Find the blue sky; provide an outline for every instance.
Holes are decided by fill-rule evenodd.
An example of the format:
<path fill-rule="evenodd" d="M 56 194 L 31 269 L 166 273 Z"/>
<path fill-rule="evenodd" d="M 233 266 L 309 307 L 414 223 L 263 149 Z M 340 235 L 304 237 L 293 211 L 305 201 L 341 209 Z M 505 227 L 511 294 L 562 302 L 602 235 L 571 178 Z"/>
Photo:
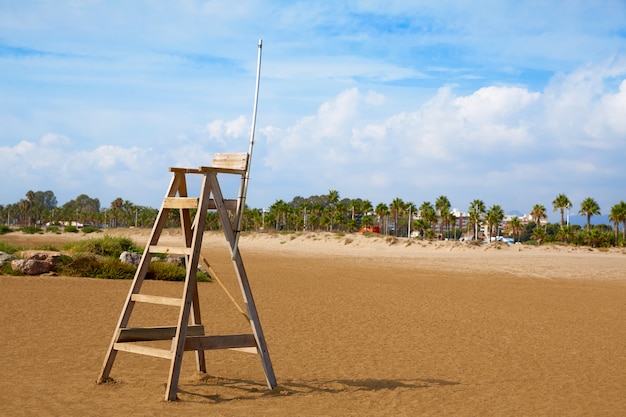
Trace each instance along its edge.
<path fill-rule="evenodd" d="M 551 212 L 551 203 L 558 193 L 566 193 L 577 210 L 584 197 L 596 198 L 604 215 L 626 195 L 626 7 L 624 1 L 394 1 L 304 2 L 270 1 L 25 1 L 0 2 L 0 169 L 5 180 L 0 190 L 0 204 L 16 203 L 29 191 L 54 191 L 60 205 L 83 193 L 98 199 L 105 208 L 118 196 L 139 205 L 159 207 L 170 179 L 169 166 L 195 167 L 209 164 L 213 153 L 247 151 L 252 113 L 258 40 L 263 38 L 263 59 L 256 136 L 247 204 L 259 208 L 298 196 L 322 195 L 334 188 L 343 197 L 390 203 L 396 196 L 419 205 L 446 194 L 453 206 L 465 211 L 473 199 L 527 213 L 539 202 Z"/>

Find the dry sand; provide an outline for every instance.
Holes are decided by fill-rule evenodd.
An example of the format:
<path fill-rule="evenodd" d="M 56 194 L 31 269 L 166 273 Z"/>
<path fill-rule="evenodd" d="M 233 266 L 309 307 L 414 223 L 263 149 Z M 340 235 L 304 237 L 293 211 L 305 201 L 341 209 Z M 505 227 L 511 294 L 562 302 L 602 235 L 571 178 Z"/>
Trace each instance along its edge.
<path fill-rule="evenodd" d="M 0 277 L 0 415 L 66 415 L 366 416 L 484 416 L 626 416 L 626 254 L 621 250 L 604 251 L 564 247 L 488 246 L 473 248 L 456 242 L 428 243 L 351 235 L 307 234 L 285 235 L 244 235 L 240 244 L 279 385 L 271 393 L 266 386 L 258 356 L 228 351 L 207 352 L 209 375 L 195 373 L 193 354 L 186 352 L 177 402 L 163 402 L 169 364 L 166 360 L 119 353 L 111 374 L 116 383 L 100 385 L 94 384 L 131 281 L 123 281 L 62 277 Z M 204 325 L 211 334 L 246 332 L 250 329 L 216 283 L 201 283 L 199 287 Z M 203 249 L 224 281 L 238 295 L 222 235 L 206 233 Z M 31 247 L 50 242 L 61 247 L 64 241 L 95 236 L 10 234 L 0 236 L 0 241 Z M 170 325 L 177 312 L 160 306 L 158 310 L 136 309 L 130 325 Z M 148 281 L 144 287 L 146 293 L 180 295 L 182 284 Z M 145 245 L 149 230 L 114 231 Z M 162 239 L 179 239 L 172 232 Z"/>

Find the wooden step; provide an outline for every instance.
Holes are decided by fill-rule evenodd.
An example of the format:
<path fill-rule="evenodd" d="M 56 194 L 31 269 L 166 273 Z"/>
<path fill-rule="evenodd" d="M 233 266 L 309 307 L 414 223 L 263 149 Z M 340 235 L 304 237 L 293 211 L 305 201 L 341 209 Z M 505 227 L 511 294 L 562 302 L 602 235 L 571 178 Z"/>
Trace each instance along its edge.
<path fill-rule="evenodd" d="M 139 354 L 167 359 L 171 360 L 174 356 L 174 352 L 170 350 L 141 345 L 130 343 L 114 343 L 113 349 L 119 351 L 123 351 L 131 353 Z"/>
<path fill-rule="evenodd" d="M 254 348 L 254 353 L 256 353 L 256 341 L 253 334 L 237 334 L 233 335 L 207 336 L 187 336 L 184 351 L 228 349 L 239 349 L 243 350 L 249 348 Z"/>
<path fill-rule="evenodd" d="M 131 299 L 132 301 L 139 302 L 154 304 L 175 306 L 180 307 L 183 301 L 181 298 L 177 298 L 160 296 L 141 294 L 132 294 Z"/>
<path fill-rule="evenodd" d="M 118 329 L 117 343 L 134 342 L 147 341 L 166 340 L 174 338 L 176 333 L 177 327 L 175 326 L 162 326 L 160 327 L 122 328 Z M 200 324 L 201 325 L 189 325 L 187 329 L 187 337 L 192 336 L 204 336 L 204 326 Z"/>

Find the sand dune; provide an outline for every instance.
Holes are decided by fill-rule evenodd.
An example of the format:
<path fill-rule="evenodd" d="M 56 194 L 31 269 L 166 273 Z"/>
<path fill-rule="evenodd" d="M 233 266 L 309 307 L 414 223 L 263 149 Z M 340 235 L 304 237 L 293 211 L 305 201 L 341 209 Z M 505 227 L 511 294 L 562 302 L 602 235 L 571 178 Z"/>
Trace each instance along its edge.
<path fill-rule="evenodd" d="M 240 244 L 280 387 L 268 392 L 257 356 L 228 351 L 208 352 L 208 376 L 195 373 L 192 354 L 186 355 L 176 403 L 163 402 L 169 363 L 164 360 L 120 353 L 111 374 L 116 383 L 101 385 L 94 384 L 130 282 L 66 277 L 0 277 L 0 409 L 3 415 L 197 415 L 348 416 L 413 415 L 626 416 L 626 254 L 621 250 L 604 251 L 564 247 L 490 246 L 472 247 L 456 242 L 427 243 L 380 237 L 307 233 L 243 235 Z M 208 330 L 215 333 L 247 331 L 247 325 L 215 282 L 199 284 L 203 317 Z M 224 239 L 220 234 L 205 234 L 204 252 L 235 295 L 238 291 L 231 275 Z M 0 236 L 0 240 L 29 247 L 87 237 L 72 235 L 27 235 L 15 233 Z M 138 310 L 132 318 L 143 325 L 171 324 L 176 311 Z M 146 292 L 177 295 L 183 290 L 180 283 L 146 282 Z M 147 241 L 149 230 L 125 230 L 113 232 L 134 238 L 141 246 Z M 168 233 L 163 239 L 178 240 L 177 233 Z"/>

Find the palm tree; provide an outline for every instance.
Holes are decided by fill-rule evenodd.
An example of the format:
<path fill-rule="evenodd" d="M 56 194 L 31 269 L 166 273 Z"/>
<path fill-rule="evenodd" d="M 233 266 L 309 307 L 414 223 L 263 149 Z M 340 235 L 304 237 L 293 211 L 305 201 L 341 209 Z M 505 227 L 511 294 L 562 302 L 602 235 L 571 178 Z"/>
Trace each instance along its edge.
<path fill-rule="evenodd" d="M 380 203 L 375 207 L 375 212 L 378 217 L 379 226 L 385 230 L 385 236 L 387 233 L 387 228 L 383 221 L 389 214 L 389 210 L 388 206 L 384 203 Z"/>
<path fill-rule="evenodd" d="M 361 209 L 364 216 L 369 215 L 371 216 L 371 214 L 373 211 L 373 207 L 371 201 L 367 200 L 363 200 L 361 205 Z"/>
<path fill-rule="evenodd" d="M 563 242 L 568 243 L 575 237 L 575 233 L 572 227 L 573 226 L 565 225 L 560 228 L 556 236 L 559 240 Z"/>
<path fill-rule="evenodd" d="M 428 226 L 429 235 L 434 235 L 434 231 L 430 231 L 437 225 L 438 219 L 437 213 L 432 203 L 426 201 L 421 204 L 418 210 L 420 215 L 421 220 L 423 220 Z"/>
<path fill-rule="evenodd" d="M 564 215 L 564 211 L 570 209 L 572 205 L 571 202 L 565 194 L 561 193 L 555 199 L 552 203 L 554 213 L 558 210 L 560 211 L 560 224 L 562 228 L 565 224 Z"/>
<path fill-rule="evenodd" d="M 546 232 L 544 228 L 543 228 L 538 227 L 533 230 L 532 236 L 534 240 L 535 239 L 538 245 L 541 245 L 542 241 L 544 240 L 546 236 Z"/>
<path fill-rule="evenodd" d="M 545 207 L 541 204 L 535 204 L 530 214 L 533 219 L 537 225 L 537 226 L 541 226 L 541 221 L 545 219 L 547 219 L 548 216 L 547 216 Z"/>
<path fill-rule="evenodd" d="M 25 195 L 28 202 L 27 208 L 28 222 L 29 227 L 31 223 L 32 214 L 33 208 L 34 210 L 34 205 L 35 193 L 31 190 L 29 190 Z"/>
<path fill-rule="evenodd" d="M 416 220 L 414 224 L 415 230 L 417 230 L 421 236 L 423 241 L 425 237 L 425 233 L 429 226 L 429 223 L 424 218 L 420 218 Z"/>
<path fill-rule="evenodd" d="M 408 214 L 408 224 L 407 237 L 409 238 L 411 237 L 412 219 L 413 214 L 416 213 L 417 209 L 414 203 L 410 202 L 406 202 L 408 203 L 405 203 L 405 210 Z"/>
<path fill-rule="evenodd" d="M 519 241 L 519 236 L 523 228 L 523 226 L 518 216 L 513 216 L 509 222 L 508 224 L 508 228 L 510 232 L 513 236 L 514 242 Z"/>
<path fill-rule="evenodd" d="M 488 209 L 486 213 L 486 217 L 488 224 L 489 237 L 491 238 L 493 235 L 493 231 L 495 227 L 497 232 L 497 228 L 503 219 L 504 217 L 504 212 L 500 205 L 494 205 Z"/>
<path fill-rule="evenodd" d="M 578 213 L 586 216 L 587 220 L 587 231 L 591 231 L 591 223 L 590 223 L 592 215 L 599 215 L 601 214 L 599 205 L 597 203 L 593 198 L 587 196 L 581 203 L 581 208 Z"/>
<path fill-rule="evenodd" d="M 400 198 L 396 197 L 391 203 L 389 207 L 391 213 L 395 219 L 394 230 L 394 234 L 397 238 L 398 234 L 398 221 L 399 215 L 403 213 L 405 209 L 405 205 L 404 201 Z"/>
<path fill-rule="evenodd" d="M 614 222 L 615 236 L 615 243 L 617 246 L 619 239 L 619 229 L 620 223 L 624 223 L 624 230 L 623 228 L 624 237 L 623 237 L 626 241 L 626 204 L 624 201 L 620 201 L 620 203 L 615 204 L 611 209 L 609 215 L 609 219 Z"/>
<path fill-rule="evenodd" d="M 337 224 L 338 229 L 340 229 L 340 226 L 345 223 L 344 221 L 347 210 L 346 206 L 342 202 L 338 202 L 340 203 L 335 204 L 333 209 L 332 212 L 332 217 L 333 223 Z"/>
<path fill-rule="evenodd" d="M 482 217 L 485 212 L 485 205 L 483 201 L 479 199 L 475 199 L 470 203 L 469 212 L 469 224 L 472 224 L 474 227 L 474 239 L 478 240 L 478 230 L 480 223 Z"/>
<path fill-rule="evenodd" d="M 112 228 L 113 227 L 118 227 L 118 221 L 121 210 L 124 202 L 123 199 L 118 197 L 119 198 L 117 198 L 111 202 L 111 215 L 113 222 Z"/>
<path fill-rule="evenodd" d="M 604 238 L 603 233 L 598 229 L 592 229 L 594 230 L 590 230 L 586 233 L 585 240 L 586 242 L 594 248 L 599 246 L 603 244 Z"/>
<path fill-rule="evenodd" d="M 333 228 L 334 207 L 335 205 L 339 200 L 340 196 L 339 197 L 339 192 L 336 190 L 329 190 L 329 192 L 327 196 L 327 202 L 330 206 L 331 208 L 330 223 L 330 230 L 334 229 Z"/>
<path fill-rule="evenodd" d="M 373 225 L 373 221 L 372 216 L 368 215 L 366 215 L 362 217 L 361 222 L 362 227 L 366 227 L 365 228 L 369 227 Z"/>
<path fill-rule="evenodd" d="M 449 200 L 446 196 L 442 195 L 436 199 L 435 203 L 435 207 L 439 216 L 440 220 L 440 228 L 439 233 L 443 238 L 443 233 L 444 227 L 447 231 L 449 224 L 449 217 L 451 205 Z"/>
<path fill-rule="evenodd" d="M 351 220 L 355 220 L 356 216 L 356 214 L 361 212 L 362 210 L 362 201 L 358 199 L 354 199 L 349 202 L 350 214 L 350 216 Z"/>

